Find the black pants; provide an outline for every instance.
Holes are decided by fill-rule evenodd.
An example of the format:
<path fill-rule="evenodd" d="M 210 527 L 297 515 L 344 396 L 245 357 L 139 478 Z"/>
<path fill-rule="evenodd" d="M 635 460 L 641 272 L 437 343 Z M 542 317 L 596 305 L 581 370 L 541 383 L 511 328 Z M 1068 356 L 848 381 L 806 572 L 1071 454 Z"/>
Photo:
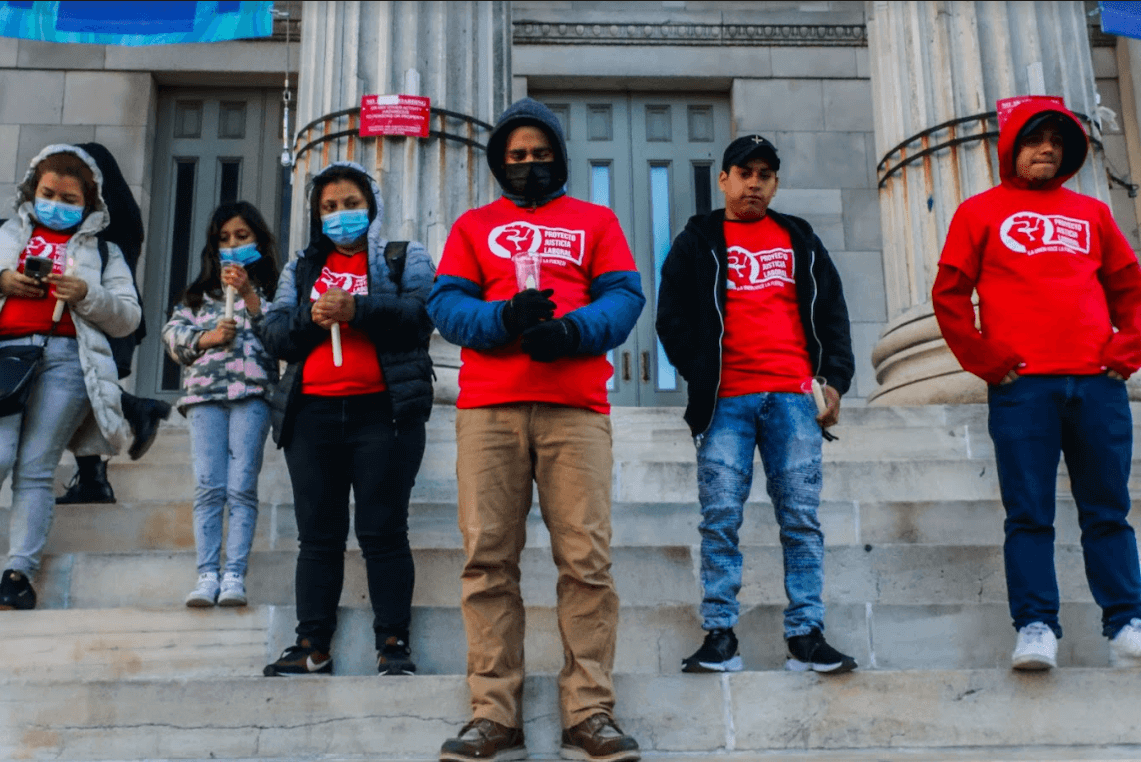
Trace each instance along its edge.
<path fill-rule="evenodd" d="M 298 621 L 297 639 L 308 638 L 317 649 L 328 652 L 337 623 L 337 608 L 343 586 L 345 550 L 349 527 L 348 497 L 351 486 L 355 502 L 355 529 L 365 563 L 378 651 L 386 638 L 394 634 L 408 641 L 414 580 L 414 565 L 408 541 L 408 502 L 425 447 L 425 425 L 421 422 L 397 430 L 393 425 L 388 393 L 345 397 L 303 397 L 285 455 L 292 482 L 300 545 L 295 582 Z"/>

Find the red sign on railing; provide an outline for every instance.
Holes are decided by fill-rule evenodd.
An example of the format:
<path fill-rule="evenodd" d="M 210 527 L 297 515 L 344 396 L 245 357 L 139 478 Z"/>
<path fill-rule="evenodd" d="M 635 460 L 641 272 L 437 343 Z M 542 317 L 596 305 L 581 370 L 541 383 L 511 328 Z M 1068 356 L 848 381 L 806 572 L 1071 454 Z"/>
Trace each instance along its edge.
<path fill-rule="evenodd" d="M 426 96 L 400 95 L 364 95 L 361 100 L 359 137 L 370 137 L 390 135 L 428 137 L 429 131 L 430 99 Z"/>

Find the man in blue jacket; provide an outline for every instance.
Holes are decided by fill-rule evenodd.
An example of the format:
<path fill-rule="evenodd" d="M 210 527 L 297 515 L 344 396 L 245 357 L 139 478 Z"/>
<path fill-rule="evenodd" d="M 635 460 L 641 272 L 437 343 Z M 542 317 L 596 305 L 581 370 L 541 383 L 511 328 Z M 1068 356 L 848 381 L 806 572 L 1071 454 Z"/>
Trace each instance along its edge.
<path fill-rule="evenodd" d="M 726 208 L 692 217 L 675 241 L 662 267 L 656 329 L 670 361 L 689 384 L 686 415 L 697 449 L 703 597 L 701 611 L 706 638 L 698 651 L 682 662 L 684 672 L 740 671 L 742 664 L 733 627 L 738 622 L 742 564 L 738 533 L 752 480 L 754 449 L 759 448 L 780 532 L 788 606 L 784 613 L 784 634 L 789 654 L 787 670 L 844 673 L 857 666 L 854 660 L 829 646 L 823 638 L 823 538 L 817 516 L 822 481 L 821 430 L 837 422 L 841 395 L 849 389 L 854 368 L 847 311 L 838 274 L 823 245 L 806 221 L 768 209 L 779 183 L 780 160 L 773 144 L 757 134 L 735 139 L 725 151 L 718 184 L 725 195 Z M 822 384 L 826 409 L 818 413 L 811 386 L 814 377 Z"/>
<path fill-rule="evenodd" d="M 488 142 L 487 159 L 505 194 L 497 201 L 464 214 L 451 228 L 427 309 L 444 338 L 463 347 L 456 423 L 459 518 L 466 555 L 460 600 L 468 643 L 468 674 L 473 716 L 456 737 L 445 741 L 439 759 L 460 762 L 526 758 L 522 719 L 524 613 L 519 563 L 535 483 L 558 571 L 557 610 L 566 661 L 558 679 L 563 732 L 561 755 L 573 759 L 619 762 L 639 759 L 638 743 L 615 724 L 612 674 L 618 618 L 618 599 L 610 572 L 611 433 L 606 382 L 613 371 L 604 353 L 625 341 L 645 303 L 634 261 L 615 215 L 609 209 L 566 196 L 567 160 L 562 130 L 553 112 L 534 100 L 524 98 L 505 111 Z"/>

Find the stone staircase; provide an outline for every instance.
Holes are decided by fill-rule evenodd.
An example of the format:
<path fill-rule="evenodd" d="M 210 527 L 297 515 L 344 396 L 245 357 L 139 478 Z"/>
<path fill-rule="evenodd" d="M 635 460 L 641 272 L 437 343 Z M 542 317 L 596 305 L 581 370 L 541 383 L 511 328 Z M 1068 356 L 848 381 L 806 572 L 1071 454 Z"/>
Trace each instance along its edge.
<path fill-rule="evenodd" d="M 1108 670 L 1108 648 L 1084 576 L 1076 519 L 1063 468 L 1059 475 L 1058 570 L 1063 600 L 1059 669 L 1047 674 L 1018 674 L 1008 668 L 1013 635 L 1007 611 L 1001 551 L 1002 513 L 983 407 L 846 408 L 838 442 L 827 444 L 822 520 L 826 538 L 826 624 L 830 641 L 859 660 L 858 672 L 833 678 L 782 672 L 781 612 L 785 604 L 776 526 L 759 477 L 741 535 L 746 564 L 739 634 L 746 672 L 732 675 L 681 675 L 679 661 L 700 643 L 696 494 L 692 445 L 676 409 L 615 410 L 614 571 L 623 605 L 616 662 L 619 719 L 650 755 L 678 760 L 894 760 L 1141 759 L 1141 672 Z M 407 678 L 376 677 L 367 595 L 359 551 L 351 539 L 332 678 L 262 679 L 261 667 L 292 641 L 296 534 L 283 457 L 270 444 L 261 479 L 262 510 L 248 579 L 251 607 L 190 611 L 181 602 L 195 579 L 188 438 L 178 422 L 166 427 L 144 461 L 114 460 L 110 475 L 120 503 L 109 506 L 60 506 L 39 581 L 37 612 L 0 612 L 0 632 L 9 658 L 0 673 L 0 760 L 260 759 L 265 760 L 434 759 L 441 742 L 468 718 L 464 638 L 458 598 L 462 550 L 455 518 L 453 410 L 439 407 L 429 425 L 429 446 L 412 499 L 411 536 L 417 567 L 412 646 L 421 674 Z M 559 731 L 554 675 L 561 665 L 548 537 L 534 510 L 522 565 L 527 617 L 526 733 L 533 757 L 556 757 Z M 0 510 L 0 550 L 7 548 L 7 514 Z"/>

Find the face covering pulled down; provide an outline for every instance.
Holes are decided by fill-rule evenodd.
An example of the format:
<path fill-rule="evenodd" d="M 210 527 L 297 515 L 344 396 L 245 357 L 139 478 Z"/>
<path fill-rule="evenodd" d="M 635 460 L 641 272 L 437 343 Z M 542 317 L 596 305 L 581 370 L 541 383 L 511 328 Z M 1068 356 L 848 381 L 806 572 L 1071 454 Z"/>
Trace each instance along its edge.
<path fill-rule="evenodd" d="M 256 241 L 242 246 L 231 248 L 219 248 L 219 257 L 222 263 L 232 262 L 245 267 L 261 258 L 261 254 L 258 249 Z"/>
<path fill-rule="evenodd" d="M 338 246 L 344 246 L 356 242 L 367 232 L 369 225 L 368 213 L 366 209 L 353 209 L 334 212 L 321 217 L 323 233 Z"/>
<path fill-rule="evenodd" d="M 61 231 L 76 227 L 83 221 L 85 207 L 67 204 L 37 197 L 34 204 L 35 215 L 41 224 L 55 231 Z"/>
<path fill-rule="evenodd" d="M 554 176 L 555 162 L 524 162 L 504 165 L 504 177 L 511 192 L 515 195 L 530 201 L 543 199 L 558 189 L 562 185 Z"/>

